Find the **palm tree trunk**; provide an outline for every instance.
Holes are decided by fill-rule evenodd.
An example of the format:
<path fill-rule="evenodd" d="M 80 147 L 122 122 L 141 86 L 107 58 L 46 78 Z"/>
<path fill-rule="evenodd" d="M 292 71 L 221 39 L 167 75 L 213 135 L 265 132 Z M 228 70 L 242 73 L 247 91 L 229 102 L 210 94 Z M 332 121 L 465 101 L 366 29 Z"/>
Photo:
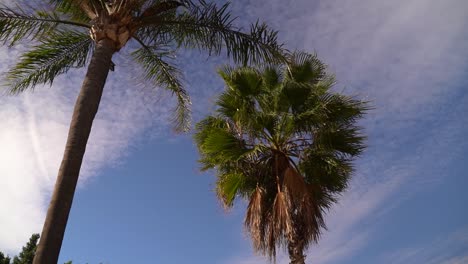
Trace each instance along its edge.
<path fill-rule="evenodd" d="M 74 194 L 77 183 L 82 162 L 93 121 L 97 112 L 106 80 L 109 70 L 112 56 L 116 51 L 113 43 L 110 40 L 104 39 L 97 43 L 78 97 L 74 109 L 62 162 L 59 170 L 54 190 L 47 214 L 39 243 L 33 263 L 36 264 L 48 264 L 57 263 L 68 218 L 71 208 Z"/>
<path fill-rule="evenodd" d="M 304 245 L 304 241 L 302 237 L 303 232 L 300 223 L 300 221 L 297 221 L 297 216 L 293 215 L 293 225 L 295 225 L 295 227 L 292 232 L 291 236 L 288 242 L 288 251 L 290 259 L 290 264 L 305 264 Z"/>
<path fill-rule="evenodd" d="M 290 259 L 290 264 L 305 264 L 305 255 L 303 254 L 304 246 L 303 248 L 303 243 L 300 241 L 293 241 L 295 242 L 290 242 L 288 245 L 288 251 Z"/>

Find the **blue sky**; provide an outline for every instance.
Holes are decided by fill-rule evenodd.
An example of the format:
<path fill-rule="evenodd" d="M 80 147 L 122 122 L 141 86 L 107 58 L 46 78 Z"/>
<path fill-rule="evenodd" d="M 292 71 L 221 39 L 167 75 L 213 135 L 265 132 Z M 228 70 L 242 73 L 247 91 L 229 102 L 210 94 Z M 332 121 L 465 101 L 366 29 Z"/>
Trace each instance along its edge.
<path fill-rule="evenodd" d="M 244 0 L 233 3 L 232 10 L 241 23 L 252 22 L 259 18 L 279 30 L 279 36 L 289 48 L 316 52 L 336 75 L 338 82 L 336 90 L 372 101 L 375 108 L 362 122 L 368 136 L 368 149 L 357 163 L 357 169 L 349 189 L 327 216 L 328 230 L 318 245 L 312 246 L 307 254 L 309 263 L 404 263 L 455 264 L 468 263 L 468 194 L 464 189 L 467 184 L 468 144 L 466 137 L 468 130 L 468 77 L 468 3 L 464 0 L 384 0 L 315 1 Z M 224 212 L 212 191 L 215 176 L 198 172 L 197 153 L 190 135 L 173 135 L 168 124 L 174 100 L 162 91 L 145 89 L 145 84 L 137 81 L 138 69 L 132 67 L 124 49 L 116 56 L 117 71 L 110 75 L 100 110 L 92 132 L 60 259 L 62 263 L 70 259 L 77 263 L 181 263 L 260 264 L 268 261 L 252 253 L 249 240 L 242 228 L 245 204 L 239 203 L 231 212 Z M 40 232 L 62 152 L 73 103 L 85 72 L 77 70 L 56 80 L 52 88 L 41 87 L 16 97 L 0 96 L 0 177 L 2 184 L 0 195 L 0 250 L 15 255 L 33 232 Z M 213 109 L 214 97 L 224 87 L 214 70 L 226 60 L 209 58 L 197 52 L 184 52 L 178 57 L 185 73 L 186 85 L 192 97 L 195 121 Z M 13 49 L 0 47 L 0 72 L 4 72 L 24 47 Z M 281 252 L 277 263 L 288 263 L 287 257 Z"/>

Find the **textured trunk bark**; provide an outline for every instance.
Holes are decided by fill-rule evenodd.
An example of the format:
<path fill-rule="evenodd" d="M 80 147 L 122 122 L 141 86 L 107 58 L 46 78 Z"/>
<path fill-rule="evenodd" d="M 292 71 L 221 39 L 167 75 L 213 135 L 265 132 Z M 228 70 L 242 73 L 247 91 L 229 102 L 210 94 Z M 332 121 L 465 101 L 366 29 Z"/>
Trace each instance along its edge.
<path fill-rule="evenodd" d="M 290 264 L 305 264 L 305 255 L 303 254 L 304 250 L 304 241 L 301 235 L 302 235 L 303 232 L 302 227 L 299 220 L 298 222 L 297 216 L 293 216 L 293 225 L 294 225 L 291 239 L 288 242 L 288 251 L 290 259 Z"/>
<path fill-rule="evenodd" d="M 305 256 L 303 253 L 304 248 L 303 245 L 302 241 L 290 241 L 288 245 L 288 251 L 290 259 L 290 264 L 305 264 Z"/>
<path fill-rule="evenodd" d="M 93 121 L 98 109 L 106 79 L 108 74 L 112 56 L 115 52 L 115 48 L 113 43 L 107 39 L 103 39 L 97 43 L 78 97 L 74 109 L 62 162 L 59 170 L 55 186 L 34 260 L 33 264 L 53 264 L 57 263 L 73 198 L 78 179 L 81 166 L 87 143 L 90 134 Z"/>

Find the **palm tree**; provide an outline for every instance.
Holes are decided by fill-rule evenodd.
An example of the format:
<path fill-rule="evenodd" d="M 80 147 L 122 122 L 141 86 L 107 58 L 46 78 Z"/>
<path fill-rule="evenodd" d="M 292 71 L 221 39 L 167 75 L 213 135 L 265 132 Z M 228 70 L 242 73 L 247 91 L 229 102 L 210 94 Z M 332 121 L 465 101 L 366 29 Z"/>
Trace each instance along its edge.
<path fill-rule="evenodd" d="M 292 264 L 306 263 L 304 252 L 311 243 L 319 240 L 321 232 L 325 227 L 324 214 L 346 187 L 353 169 L 352 160 L 364 150 L 363 136 L 356 122 L 367 110 L 366 103 L 351 97 L 338 94 L 330 91 L 334 84 L 334 78 L 326 73 L 324 64 L 312 55 L 297 52 L 290 55 L 288 64 L 277 67 L 268 66 L 261 70 L 252 67 L 226 68 L 219 71 L 227 86 L 227 90 L 221 94 L 217 102 L 217 113 L 204 119 L 197 124 L 195 138 L 201 157 L 202 170 L 215 168 L 217 174 L 216 191 L 223 204 L 229 209 L 237 196 L 249 200 L 244 225 L 252 238 L 255 251 L 275 259 L 277 246 L 286 246 Z"/>
<path fill-rule="evenodd" d="M 48 211 L 34 263 L 57 263 L 62 241 L 91 127 L 97 111 L 109 70 L 114 70 L 112 55 L 126 46 L 133 50 L 131 54 L 137 63 L 141 64 L 144 77 L 158 86 L 162 86 L 173 92 L 178 100 L 175 128 L 185 131 L 188 127 L 189 110 L 188 112 L 189 98 L 180 81 L 180 72 L 173 63 L 173 54 L 179 47 L 194 48 L 207 51 L 211 54 L 218 54 L 224 49 L 233 60 L 244 64 L 282 59 L 281 45 L 277 43 L 276 32 L 271 30 L 264 24 L 257 23 L 252 25 L 249 32 L 244 32 L 233 24 L 235 19 L 230 16 L 227 4 L 219 6 L 202 1 L 178 0 L 50 0 L 34 6 L 0 6 L 0 40 L 11 46 L 24 39 L 36 41 L 37 45 L 22 55 L 19 62 L 8 72 L 7 79 L 11 93 L 18 93 L 41 83 L 52 83 L 57 76 L 73 68 L 83 67 L 89 62 L 85 78 L 75 105 L 64 154 Z"/>

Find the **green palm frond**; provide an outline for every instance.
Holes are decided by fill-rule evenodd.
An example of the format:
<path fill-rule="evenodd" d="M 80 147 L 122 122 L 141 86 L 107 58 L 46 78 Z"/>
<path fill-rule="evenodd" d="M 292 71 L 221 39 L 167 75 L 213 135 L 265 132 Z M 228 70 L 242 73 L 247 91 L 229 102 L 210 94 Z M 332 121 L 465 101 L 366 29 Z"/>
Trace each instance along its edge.
<path fill-rule="evenodd" d="M 287 72 L 286 77 L 300 83 L 316 83 L 324 78 L 327 74 L 325 70 L 326 69 L 326 65 L 318 59 L 317 54 L 310 54 L 303 52 L 295 52 L 288 55 L 288 61 Z"/>
<path fill-rule="evenodd" d="M 10 45 L 14 45 L 18 41 L 25 38 L 37 39 L 50 33 L 60 25 L 66 25 L 89 28 L 89 25 L 83 23 L 72 21 L 62 20 L 58 13 L 43 11 L 34 11 L 28 12 L 19 7 L 12 8 L 2 5 L 0 8 L 0 41 Z"/>
<path fill-rule="evenodd" d="M 326 102 L 324 105 L 324 110 L 326 113 L 326 120 L 329 122 L 334 122 L 342 124 L 351 124 L 362 118 L 365 113 L 372 109 L 368 106 L 369 102 L 357 99 L 354 97 L 346 96 L 338 94 L 333 94 L 324 99 L 323 95 L 321 100 Z"/>
<path fill-rule="evenodd" d="M 219 170 L 222 170 L 226 173 L 233 173 L 231 164 L 235 163 L 237 167 L 241 161 L 256 155 L 262 146 L 252 146 L 248 144 L 241 139 L 233 124 L 220 117 L 211 117 L 197 123 L 196 127 L 200 132 L 194 135 L 194 138 L 202 154 L 200 160 L 199 160 L 202 165 L 202 170 L 207 170 L 217 166 Z"/>
<path fill-rule="evenodd" d="M 313 150 L 308 150 L 303 162 L 301 162 L 300 167 L 308 183 L 321 186 L 326 189 L 327 192 L 330 192 L 330 195 L 336 194 L 342 192 L 347 187 L 350 176 L 353 171 L 353 169 L 350 158 L 341 157 L 328 152 Z"/>
<path fill-rule="evenodd" d="M 324 84 L 321 82 L 318 84 L 313 86 L 311 92 L 306 100 L 296 99 L 290 101 L 293 112 L 295 116 L 298 131 L 302 131 L 313 130 L 320 126 L 324 123 L 333 124 L 340 126 L 352 125 L 359 119 L 363 117 L 365 113 L 371 109 L 368 105 L 369 102 L 357 99 L 356 97 L 330 93 L 327 91 L 332 87 L 331 83 Z M 293 94 L 290 89 L 288 93 Z M 317 85 L 321 86 L 317 89 Z M 289 98 L 295 98 L 290 96 L 289 96 Z"/>
<path fill-rule="evenodd" d="M 345 155 L 353 156 L 357 156 L 363 151 L 364 147 L 363 142 L 365 138 L 362 134 L 360 128 L 352 125 L 342 125 L 331 124 L 320 127 L 314 135 L 314 144 L 316 148 L 328 151 L 332 150 L 343 153 Z"/>
<path fill-rule="evenodd" d="M 243 157 L 249 150 L 245 145 L 245 143 L 234 135 L 225 129 L 221 129 L 211 128 L 209 134 L 205 139 L 203 144 L 201 147 L 205 153 L 209 156 L 216 156 L 219 163 L 226 162 L 231 162 L 236 161 Z"/>
<path fill-rule="evenodd" d="M 19 62 L 8 72 L 6 78 L 12 93 L 17 93 L 21 92 L 29 87 L 33 87 L 37 84 L 46 83 L 52 84 L 55 78 L 59 75 L 66 72 L 71 68 L 79 68 L 84 66 L 93 43 L 87 34 L 75 31 L 56 31 L 45 38 L 41 39 L 41 43 L 22 55 Z"/>
<path fill-rule="evenodd" d="M 204 142 L 210 133 L 211 129 L 226 129 L 227 127 L 226 121 L 220 118 L 213 116 L 209 116 L 199 122 L 195 125 L 195 129 L 199 132 L 194 135 L 195 142 L 196 142 L 198 146 L 201 146 Z"/>
<path fill-rule="evenodd" d="M 243 67 L 236 70 L 230 67 L 224 67 L 218 71 L 219 75 L 222 77 L 229 89 L 238 94 L 239 96 L 243 97 L 256 96 L 260 91 L 260 87 L 262 83 L 261 73 L 257 69 L 250 67 Z"/>
<path fill-rule="evenodd" d="M 227 55 L 237 62 L 245 64 L 250 63 L 258 63 L 263 61 L 276 62 L 283 60 L 282 45 L 278 44 L 277 37 L 277 32 L 268 28 L 267 24 L 256 23 L 251 26 L 250 31 L 244 33 L 240 28 L 234 26 L 234 20 L 228 11 L 229 3 L 223 5 L 219 7 L 215 4 L 209 4 L 202 1 L 196 4 L 191 3 L 187 4 L 185 10 L 180 14 L 174 16 L 164 17 L 160 17 L 152 22 L 160 30 L 166 26 L 168 30 L 164 33 L 171 35 L 178 44 L 184 46 L 203 50 L 207 50 L 212 54 L 220 54 L 224 46 Z"/>
<path fill-rule="evenodd" d="M 79 21 L 88 21 L 95 18 L 102 8 L 102 3 L 98 0 L 49 0 L 49 3 L 54 6 L 56 10 L 69 15 L 73 19 Z"/>
<path fill-rule="evenodd" d="M 219 175 L 216 186 L 216 193 L 221 199 L 225 208 L 230 208 L 232 206 L 237 194 L 241 191 L 241 189 L 245 188 L 245 182 L 246 180 L 244 175 L 240 173 L 227 173 Z"/>
<path fill-rule="evenodd" d="M 278 89 L 278 86 L 281 85 L 281 81 L 283 78 L 282 74 L 279 67 L 277 66 L 273 66 L 269 65 L 264 68 L 262 72 L 262 90 L 269 91 L 273 90 Z"/>
<path fill-rule="evenodd" d="M 255 102 L 249 98 L 245 97 L 241 97 L 236 94 L 231 89 L 222 94 L 219 98 L 217 102 L 219 106 L 218 112 L 223 116 L 227 118 L 231 118 L 234 124 L 236 124 L 239 128 L 243 126 L 247 126 L 251 119 L 250 117 L 254 114 L 253 111 L 255 111 Z"/>
<path fill-rule="evenodd" d="M 170 59 L 171 54 L 164 50 L 145 46 L 133 52 L 132 55 L 137 62 L 142 66 L 145 72 L 145 78 L 151 81 L 157 85 L 169 90 L 177 97 L 178 103 L 176 110 L 176 116 L 174 119 L 174 124 L 177 131 L 188 131 L 190 124 L 190 99 L 186 91 L 183 87 L 181 79 L 181 72 L 166 59 Z"/>
<path fill-rule="evenodd" d="M 263 114 L 266 112 L 259 111 L 258 107 L 263 105 L 261 99 L 265 99 L 267 105 L 270 107 L 272 103 L 268 98 L 262 97 L 264 94 L 263 88 L 264 89 L 262 72 L 252 67 L 244 67 L 236 69 L 225 67 L 218 71 L 220 75 L 226 83 L 227 90 L 220 95 L 217 103 L 218 107 L 217 112 L 226 118 L 231 119 L 234 123 L 239 132 L 253 132 L 257 135 L 260 130 L 262 130 L 262 126 L 258 126 L 258 118 L 265 120 Z"/>

